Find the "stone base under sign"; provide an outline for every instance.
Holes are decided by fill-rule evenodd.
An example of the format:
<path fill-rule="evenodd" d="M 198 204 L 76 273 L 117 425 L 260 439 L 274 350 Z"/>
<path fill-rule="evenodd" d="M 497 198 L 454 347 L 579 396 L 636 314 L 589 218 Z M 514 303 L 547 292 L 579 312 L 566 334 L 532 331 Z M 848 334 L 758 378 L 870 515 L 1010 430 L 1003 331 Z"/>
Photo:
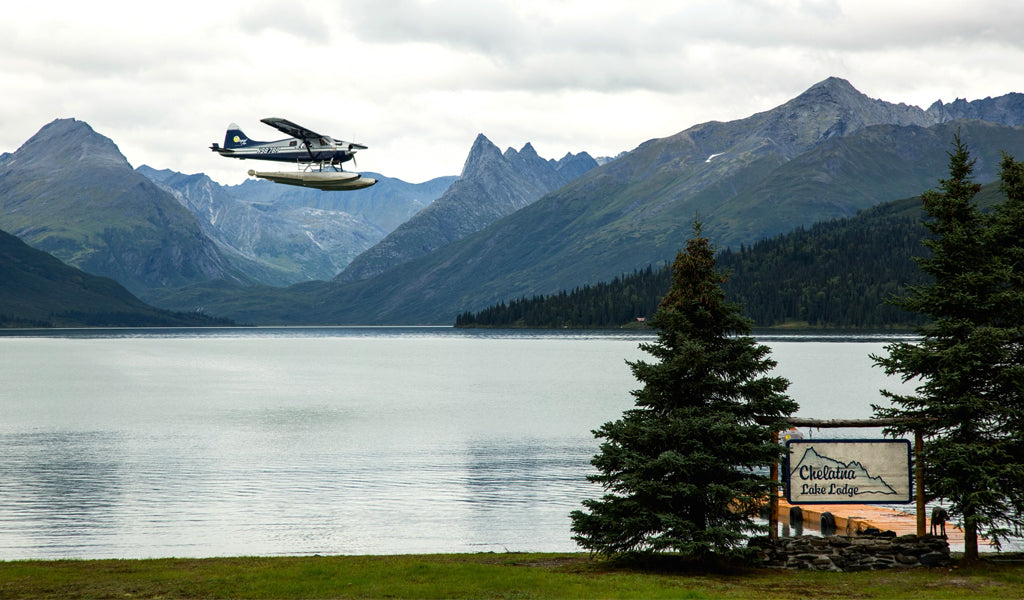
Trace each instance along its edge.
<path fill-rule="evenodd" d="M 750 539 L 749 546 L 759 548 L 766 567 L 777 568 L 835 571 L 858 571 L 895 568 L 911 568 L 925 566 L 947 566 L 952 564 L 948 542 L 943 537 L 930 535 L 919 537 L 915 535 L 896 536 L 890 532 L 874 535 L 850 537 L 842 536 L 819 537 L 815 536 L 802 536 L 794 538 L 780 538 L 774 542 L 765 536 Z"/>

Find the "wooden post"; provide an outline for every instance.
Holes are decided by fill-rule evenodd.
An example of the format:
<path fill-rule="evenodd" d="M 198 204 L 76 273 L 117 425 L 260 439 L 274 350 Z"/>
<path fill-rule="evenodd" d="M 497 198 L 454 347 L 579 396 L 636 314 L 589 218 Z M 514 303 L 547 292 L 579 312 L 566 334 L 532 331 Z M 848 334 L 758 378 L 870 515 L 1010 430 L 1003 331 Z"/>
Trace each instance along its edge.
<path fill-rule="evenodd" d="M 771 464 L 770 471 L 770 477 L 773 483 L 771 492 L 769 498 L 769 538 L 775 541 L 778 537 L 778 524 L 779 490 L 778 486 L 779 478 L 779 466 L 777 461 Z M 771 435 L 772 445 L 777 446 L 779 442 L 779 436 L 778 431 L 773 431 Z"/>
<path fill-rule="evenodd" d="M 920 537 L 926 535 L 925 497 L 924 490 L 924 467 L 922 455 L 923 453 L 923 436 L 921 428 L 915 428 L 915 443 L 914 447 L 915 457 L 915 483 L 917 534 Z"/>
<path fill-rule="evenodd" d="M 793 417 L 789 417 L 785 420 L 792 426 L 803 426 L 824 428 L 861 427 L 880 427 L 911 422 L 914 419 L 904 418 L 839 419 L 827 420 Z M 926 534 L 926 527 L 924 493 L 924 466 L 922 457 L 923 451 L 923 434 L 921 428 L 915 428 L 915 471 L 917 535 L 922 536 Z M 777 539 L 778 519 L 778 495 L 779 467 L 777 462 L 771 464 L 770 473 L 771 480 L 776 483 L 775 491 L 770 497 L 769 535 L 773 539 Z M 778 431 L 772 433 L 772 442 L 778 444 Z M 766 418 L 763 422 L 771 422 Z"/>

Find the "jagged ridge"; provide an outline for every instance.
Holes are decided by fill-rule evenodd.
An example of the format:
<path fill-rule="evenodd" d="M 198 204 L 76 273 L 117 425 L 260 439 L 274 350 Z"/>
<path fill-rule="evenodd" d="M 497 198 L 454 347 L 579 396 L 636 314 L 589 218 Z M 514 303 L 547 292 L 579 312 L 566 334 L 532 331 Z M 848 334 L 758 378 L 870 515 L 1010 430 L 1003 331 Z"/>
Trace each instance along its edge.
<path fill-rule="evenodd" d="M 546 193 L 561 187 L 598 165 L 588 153 L 568 154 L 559 161 L 542 159 L 529 142 L 518 152 L 509 147 L 503 154 L 484 134 L 479 134 L 472 145 L 460 178 L 439 199 L 354 260 L 335 280 L 339 282 L 352 281 L 369 278 L 429 253 L 483 229 L 492 223 L 534 202 Z"/>

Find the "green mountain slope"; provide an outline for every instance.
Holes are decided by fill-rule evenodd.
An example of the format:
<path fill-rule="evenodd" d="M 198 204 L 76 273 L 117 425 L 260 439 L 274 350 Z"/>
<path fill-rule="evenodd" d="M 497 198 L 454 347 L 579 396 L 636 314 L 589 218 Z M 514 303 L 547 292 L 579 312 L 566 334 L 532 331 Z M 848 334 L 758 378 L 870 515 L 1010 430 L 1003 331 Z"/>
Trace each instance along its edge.
<path fill-rule="evenodd" d="M 760 327 L 799 326 L 805 327 L 879 329 L 919 325 L 922 319 L 884 303 L 887 298 L 904 293 L 907 286 L 924 283 L 924 276 L 912 259 L 927 253 L 920 241 L 928 234 L 922 223 L 924 215 L 918 197 L 886 203 L 860 212 L 854 217 L 828 221 L 733 250 L 724 250 L 717 256 L 717 269 L 729 275 L 724 287 L 728 300 L 742 304 L 744 313 Z M 618 327 L 653 315 L 672 278 L 667 264 L 655 270 L 651 267 L 608 281 L 548 296 L 524 297 L 496 304 L 479 311 L 459 315 L 455 325 L 466 327 L 525 327 L 558 328 Z M 995 182 L 984 186 L 977 199 L 983 208 L 1004 200 Z"/>
<path fill-rule="evenodd" d="M 202 326 L 231 324 L 227 321 L 211 319 L 199 314 L 174 313 L 154 308 L 144 303 L 112 279 L 90 275 L 67 265 L 47 253 L 33 249 L 16 237 L 0 230 L 0 327 L 165 326 Z"/>
<path fill-rule="evenodd" d="M 93 131 L 87 124 L 73 119 L 59 119 L 47 125 L 0 164 L 0 228 L 84 271 L 113 278 L 135 293 L 144 293 L 148 288 L 180 285 L 208 279 L 240 277 L 201 229 L 194 216 L 146 177 L 134 171 L 111 140 Z"/>
<path fill-rule="evenodd" d="M 935 185 L 938 177 L 946 167 L 951 140 L 959 131 L 977 160 L 975 173 L 978 181 L 992 181 L 997 178 L 1002 150 L 1018 156 L 1024 155 L 1024 126 L 1011 127 L 989 122 L 973 120 L 948 122 L 928 127 L 883 125 L 867 127 L 843 138 L 831 139 L 779 167 L 755 186 L 708 213 L 707 218 L 715 220 L 717 230 L 727 230 L 733 239 L 738 238 L 745 243 L 791 229 L 792 224 L 807 225 L 806 215 L 815 215 L 821 220 L 855 215 L 857 211 L 891 200 L 909 197 Z M 726 239 L 722 245 L 736 245 Z"/>

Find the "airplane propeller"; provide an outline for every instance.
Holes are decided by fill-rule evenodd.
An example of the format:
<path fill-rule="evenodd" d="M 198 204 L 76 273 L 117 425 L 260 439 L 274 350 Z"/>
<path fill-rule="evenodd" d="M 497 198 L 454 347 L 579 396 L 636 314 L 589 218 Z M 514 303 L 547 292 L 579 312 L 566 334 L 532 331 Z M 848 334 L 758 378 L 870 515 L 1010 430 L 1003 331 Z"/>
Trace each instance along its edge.
<path fill-rule="evenodd" d="M 349 142 L 347 146 L 347 151 L 351 154 L 354 167 L 358 170 L 358 165 L 355 154 L 351 151 L 355 147 L 360 147 L 359 145 L 351 142 Z"/>

